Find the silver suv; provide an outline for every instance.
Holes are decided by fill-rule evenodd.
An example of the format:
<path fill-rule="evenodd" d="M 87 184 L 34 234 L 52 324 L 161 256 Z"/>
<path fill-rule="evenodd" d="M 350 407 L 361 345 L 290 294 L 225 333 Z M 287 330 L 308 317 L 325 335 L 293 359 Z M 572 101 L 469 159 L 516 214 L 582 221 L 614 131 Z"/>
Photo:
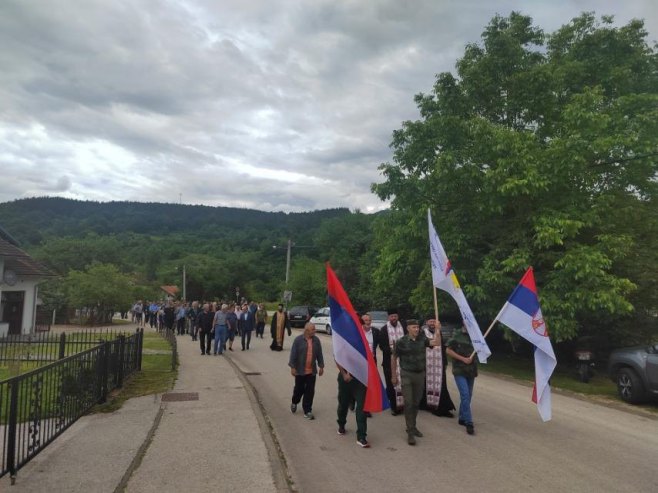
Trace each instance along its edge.
<path fill-rule="evenodd" d="M 622 400 L 634 404 L 642 402 L 653 396 L 658 396 L 658 343 L 650 346 L 638 346 L 614 350 L 609 357 L 608 369 L 610 377 L 617 385 L 618 394 Z"/>

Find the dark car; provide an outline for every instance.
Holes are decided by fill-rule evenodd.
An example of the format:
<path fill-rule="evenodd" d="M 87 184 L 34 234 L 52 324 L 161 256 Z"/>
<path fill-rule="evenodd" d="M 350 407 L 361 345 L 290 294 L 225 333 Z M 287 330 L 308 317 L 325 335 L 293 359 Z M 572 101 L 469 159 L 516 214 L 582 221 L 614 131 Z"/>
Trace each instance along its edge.
<path fill-rule="evenodd" d="M 303 328 L 313 315 L 317 312 L 317 308 L 312 306 L 293 306 L 288 312 L 288 317 L 290 322 L 290 326 L 296 328 Z"/>
<path fill-rule="evenodd" d="M 618 394 L 622 400 L 634 404 L 642 402 L 653 396 L 658 396 L 658 344 L 647 346 L 638 346 L 614 350 L 609 357 L 608 369 L 610 377 L 617 385 Z"/>

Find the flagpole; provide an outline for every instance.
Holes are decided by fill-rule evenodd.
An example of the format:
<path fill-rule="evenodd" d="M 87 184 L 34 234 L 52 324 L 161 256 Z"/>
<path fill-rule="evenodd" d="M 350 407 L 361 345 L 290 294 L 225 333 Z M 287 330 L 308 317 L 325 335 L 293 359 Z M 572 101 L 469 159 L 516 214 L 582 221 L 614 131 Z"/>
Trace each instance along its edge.
<path fill-rule="evenodd" d="M 440 340 L 441 335 L 440 334 L 440 325 L 438 309 L 437 293 L 437 289 L 432 282 L 433 290 L 434 306 L 435 314 L 435 318 L 436 322 L 435 327 L 435 339 L 438 334 Z M 441 344 L 443 344 L 443 341 L 441 341 Z"/>
<path fill-rule="evenodd" d="M 493 320 L 488 328 L 483 335 L 483 339 L 486 339 L 486 337 L 492 329 L 498 320 L 499 317 L 502 312 L 507 305 L 507 301 Z M 476 353 L 475 349 L 471 355 L 472 358 Z"/>

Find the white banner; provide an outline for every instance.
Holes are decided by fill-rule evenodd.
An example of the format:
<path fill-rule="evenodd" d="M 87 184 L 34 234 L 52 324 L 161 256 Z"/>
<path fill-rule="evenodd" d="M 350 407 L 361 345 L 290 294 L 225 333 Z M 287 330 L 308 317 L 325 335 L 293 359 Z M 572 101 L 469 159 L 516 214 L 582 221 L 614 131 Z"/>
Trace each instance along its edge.
<path fill-rule="evenodd" d="M 428 223 L 430 246 L 430 251 L 433 283 L 435 287 L 449 293 L 457 303 L 465 326 L 468 332 L 475 350 L 481 363 L 486 363 L 487 360 L 491 353 L 462 290 L 456 275 L 453 269 L 432 223 L 430 212 L 428 208 Z"/>

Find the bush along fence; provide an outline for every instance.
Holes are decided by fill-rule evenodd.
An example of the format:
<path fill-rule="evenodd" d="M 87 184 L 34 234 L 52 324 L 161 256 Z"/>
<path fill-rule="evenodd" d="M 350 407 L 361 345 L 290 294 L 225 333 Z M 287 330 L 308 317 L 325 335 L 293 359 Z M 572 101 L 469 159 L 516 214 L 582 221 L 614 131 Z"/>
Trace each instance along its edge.
<path fill-rule="evenodd" d="M 113 340 L 97 340 L 95 346 L 23 374 L 0 382 L 0 431 L 2 438 L 0 477 L 10 472 L 13 485 L 18 470 L 22 467 L 96 404 L 105 402 L 110 391 L 122 387 L 125 378 L 141 369 L 143 338 L 143 329 L 138 329 L 133 335 L 117 334 Z"/>

